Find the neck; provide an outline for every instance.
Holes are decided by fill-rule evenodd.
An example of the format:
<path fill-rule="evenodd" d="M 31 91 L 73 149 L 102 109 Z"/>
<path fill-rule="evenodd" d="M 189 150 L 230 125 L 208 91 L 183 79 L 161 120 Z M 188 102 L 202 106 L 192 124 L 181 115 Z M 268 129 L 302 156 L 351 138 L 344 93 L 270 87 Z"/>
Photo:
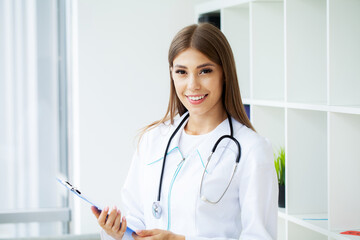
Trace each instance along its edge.
<path fill-rule="evenodd" d="M 187 123 L 184 129 L 187 134 L 194 135 L 200 135 L 205 134 L 210 132 L 214 129 L 227 118 L 227 115 L 225 110 L 223 110 L 220 114 L 212 115 L 209 116 L 208 113 L 206 116 L 200 115 L 190 115 Z"/>

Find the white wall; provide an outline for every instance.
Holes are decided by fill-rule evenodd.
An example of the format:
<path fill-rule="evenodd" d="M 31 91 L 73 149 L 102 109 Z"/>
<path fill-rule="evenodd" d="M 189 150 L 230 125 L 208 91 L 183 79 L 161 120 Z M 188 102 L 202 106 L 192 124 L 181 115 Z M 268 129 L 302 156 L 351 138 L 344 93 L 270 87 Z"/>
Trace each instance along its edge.
<path fill-rule="evenodd" d="M 74 91 L 75 100 L 79 103 L 79 108 L 74 117 L 79 119 L 78 128 L 74 129 L 75 137 L 78 133 L 79 148 L 74 149 L 80 156 L 74 159 L 71 166 L 73 179 L 78 187 L 91 198 L 103 205 L 120 205 L 120 191 L 126 176 L 136 144 L 135 137 L 138 129 L 163 116 L 167 106 L 169 91 L 169 78 L 167 58 L 167 52 L 171 41 L 178 30 L 185 26 L 193 23 L 195 18 L 194 5 L 205 0 L 151 0 L 124 1 L 118 0 L 77 0 L 78 39 L 78 91 Z M 100 230 L 90 211 L 90 207 L 85 203 L 75 201 L 73 233 L 92 233 Z"/>

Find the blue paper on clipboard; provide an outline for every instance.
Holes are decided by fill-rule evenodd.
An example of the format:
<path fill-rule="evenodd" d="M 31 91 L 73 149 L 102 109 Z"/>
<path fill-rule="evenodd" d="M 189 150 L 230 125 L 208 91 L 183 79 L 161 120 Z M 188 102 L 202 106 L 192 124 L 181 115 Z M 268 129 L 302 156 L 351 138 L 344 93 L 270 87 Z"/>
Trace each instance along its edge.
<path fill-rule="evenodd" d="M 58 178 L 57 177 L 57 181 L 61 184 L 71 192 L 77 196 L 93 206 L 94 206 L 101 211 L 103 209 L 99 205 L 94 203 L 94 202 L 89 200 L 81 191 L 76 188 L 71 184 L 67 181 L 64 181 Z M 127 228 L 126 232 L 131 236 L 132 232 L 134 232 L 128 225 Z"/>

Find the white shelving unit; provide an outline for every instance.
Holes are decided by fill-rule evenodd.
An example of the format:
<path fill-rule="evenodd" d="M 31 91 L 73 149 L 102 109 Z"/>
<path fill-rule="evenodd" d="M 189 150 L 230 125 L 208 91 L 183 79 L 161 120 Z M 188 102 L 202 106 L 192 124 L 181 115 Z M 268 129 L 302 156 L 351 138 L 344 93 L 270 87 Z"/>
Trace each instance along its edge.
<path fill-rule="evenodd" d="M 196 7 L 197 16 L 214 12 L 221 13 L 221 29 L 227 37 L 234 52 L 242 97 L 245 104 L 250 105 L 251 120 L 258 132 L 271 140 L 275 151 L 281 146 L 285 146 L 286 160 L 286 208 L 279 208 L 278 221 L 278 240 L 311 240 L 360 239 L 360 237 L 340 234 L 348 230 L 360 230 L 360 0 L 285 0 L 281 1 L 231 0 L 217 0 L 202 3 Z"/>

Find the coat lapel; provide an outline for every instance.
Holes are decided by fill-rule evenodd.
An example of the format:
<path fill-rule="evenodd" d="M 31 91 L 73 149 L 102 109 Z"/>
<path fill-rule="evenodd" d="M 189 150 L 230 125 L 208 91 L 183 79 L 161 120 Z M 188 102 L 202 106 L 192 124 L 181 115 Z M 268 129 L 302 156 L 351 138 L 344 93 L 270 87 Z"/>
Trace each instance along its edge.
<path fill-rule="evenodd" d="M 181 134 L 184 128 L 187 123 L 189 118 L 185 120 L 185 121 L 180 127 L 179 129 L 171 141 L 170 145 L 167 152 L 168 152 L 168 154 L 175 149 L 181 154 L 181 157 L 183 157 L 179 149 L 179 142 Z M 170 133 L 167 138 L 167 140 L 168 142 L 171 136 L 182 121 L 185 118 L 188 113 L 184 113 L 183 116 L 175 121 L 172 129 Z"/>
<path fill-rule="evenodd" d="M 174 124 L 170 125 L 167 133 L 165 137 L 163 142 L 158 144 L 162 146 L 161 147 L 160 151 L 157 153 L 155 158 L 150 161 L 147 165 L 151 165 L 157 162 L 162 162 L 164 155 L 164 153 L 170 138 L 178 126 L 187 114 L 187 113 L 182 116 L 174 121 Z M 167 151 L 167 156 L 171 157 L 176 156 L 176 158 L 180 158 L 182 159 L 183 157 L 179 149 L 179 142 L 181 133 L 183 130 L 188 120 L 189 119 L 187 119 L 180 128 L 175 135 L 171 141 L 170 145 Z"/>

